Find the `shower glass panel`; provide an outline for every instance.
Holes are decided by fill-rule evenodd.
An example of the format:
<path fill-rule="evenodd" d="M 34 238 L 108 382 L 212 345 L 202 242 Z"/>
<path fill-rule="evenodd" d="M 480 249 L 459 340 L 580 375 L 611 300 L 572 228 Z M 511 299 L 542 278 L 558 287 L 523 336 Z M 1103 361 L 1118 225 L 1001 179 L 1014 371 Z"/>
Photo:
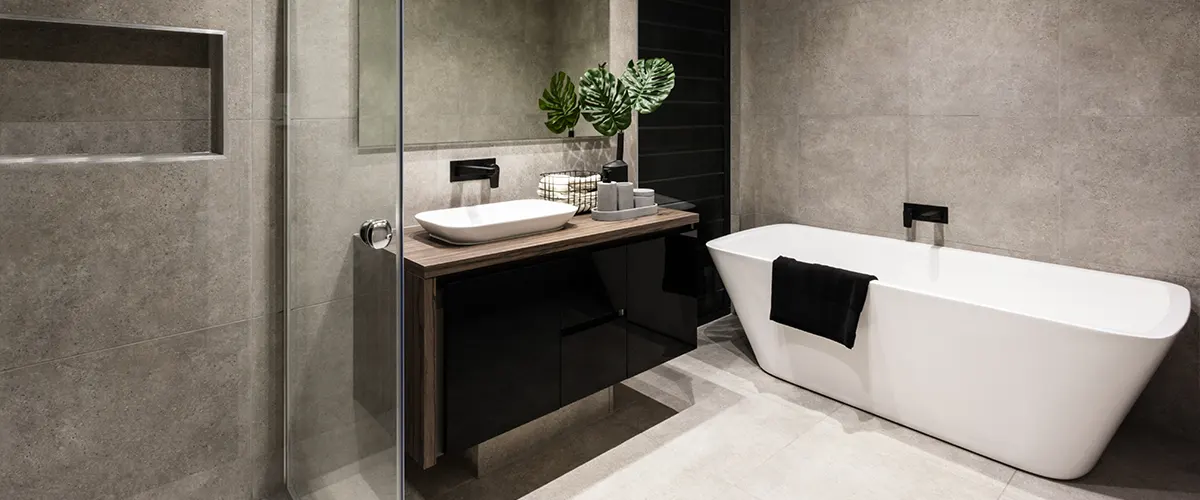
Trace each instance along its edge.
<path fill-rule="evenodd" d="M 376 3 L 357 0 L 290 0 L 288 13 L 287 214 L 287 330 L 286 481 L 293 498 L 346 498 L 381 500 L 398 498 L 398 313 L 398 239 L 389 239 L 391 225 L 397 224 L 400 192 L 399 156 L 394 147 L 360 147 L 360 135 L 395 135 L 399 118 L 358 109 L 359 69 L 365 58 L 394 60 L 387 71 L 396 71 L 398 22 L 360 24 L 361 19 L 397 19 L 397 0 Z M 389 89 L 371 88 L 372 95 L 396 101 L 400 86 Z M 371 29 L 372 51 L 359 50 L 360 29 Z"/>

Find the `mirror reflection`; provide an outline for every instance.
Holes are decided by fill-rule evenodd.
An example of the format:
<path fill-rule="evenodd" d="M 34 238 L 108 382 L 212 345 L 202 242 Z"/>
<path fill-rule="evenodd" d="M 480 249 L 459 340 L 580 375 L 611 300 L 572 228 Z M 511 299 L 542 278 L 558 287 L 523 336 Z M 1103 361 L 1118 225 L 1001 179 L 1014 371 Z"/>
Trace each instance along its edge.
<path fill-rule="evenodd" d="M 403 2 L 404 24 L 403 112 L 405 145 L 566 137 L 569 133 L 557 134 L 548 129 L 546 112 L 539 109 L 538 100 L 557 72 L 564 71 L 576 81 L 586 70 L 608 60 L 608 0 L 408 0 Z M 394 16 L 397 0 L 360 0 L 359 61 L 359 142 L 362 147 L 394 147 L 397 101 L 394 91 L 397 81 Z M 573 131 L 575 136 L 599 136 L 590 125 L 581 119 Z"/>

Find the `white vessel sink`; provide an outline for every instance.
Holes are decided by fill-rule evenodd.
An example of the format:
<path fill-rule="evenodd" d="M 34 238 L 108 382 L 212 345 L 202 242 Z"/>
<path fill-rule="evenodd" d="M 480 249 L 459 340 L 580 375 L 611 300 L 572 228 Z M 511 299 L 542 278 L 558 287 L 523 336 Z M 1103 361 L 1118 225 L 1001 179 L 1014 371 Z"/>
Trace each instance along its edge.
<path fill-rule="evenodd" d="M 470 245 L 511 238 L 523 235 L 544 232 L 561 228 L 576 214 L 576 207 L 568 204 L 536 199 L 528 199 L 422 212 L 414 216 L 419 224 L 434 237 L 452 244 Z"/>

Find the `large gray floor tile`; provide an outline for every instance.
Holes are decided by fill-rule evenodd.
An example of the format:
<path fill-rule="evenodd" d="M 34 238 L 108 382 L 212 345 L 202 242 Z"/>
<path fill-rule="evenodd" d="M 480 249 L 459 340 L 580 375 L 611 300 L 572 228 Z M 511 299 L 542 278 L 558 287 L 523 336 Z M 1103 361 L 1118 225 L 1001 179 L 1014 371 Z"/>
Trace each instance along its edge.
<path fill-rule="evenodd" d="M 780 498 L 863 499 L 972 499 L 989 500 L 997 498 L 1013 473 L 1013 469 L 848 407 L 844 407 L 773 456 L 753 473 L 736 480 L 734 484 L 764 499 Z"/>

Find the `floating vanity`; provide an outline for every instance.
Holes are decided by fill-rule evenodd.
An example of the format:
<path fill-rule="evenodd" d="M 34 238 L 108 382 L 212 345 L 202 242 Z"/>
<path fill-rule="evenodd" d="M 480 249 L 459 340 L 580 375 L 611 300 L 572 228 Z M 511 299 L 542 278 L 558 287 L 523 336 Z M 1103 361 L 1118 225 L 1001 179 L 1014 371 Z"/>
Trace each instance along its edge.
<path fill-rule="evenodd" d="M 442 244 L 417 226 L 403 232 L 405 304 L 406 410 L 407 454 L 424 469 L 434 465 L 440 454 L 460 453 L 696 348 L 698 274 L 705 251 L 692 232 L 699 215 L 664 208 L 656 215 L 621 222 L 598 222 L 585 215 L 575 217 L 560 231 L 465 247 Z"/>

